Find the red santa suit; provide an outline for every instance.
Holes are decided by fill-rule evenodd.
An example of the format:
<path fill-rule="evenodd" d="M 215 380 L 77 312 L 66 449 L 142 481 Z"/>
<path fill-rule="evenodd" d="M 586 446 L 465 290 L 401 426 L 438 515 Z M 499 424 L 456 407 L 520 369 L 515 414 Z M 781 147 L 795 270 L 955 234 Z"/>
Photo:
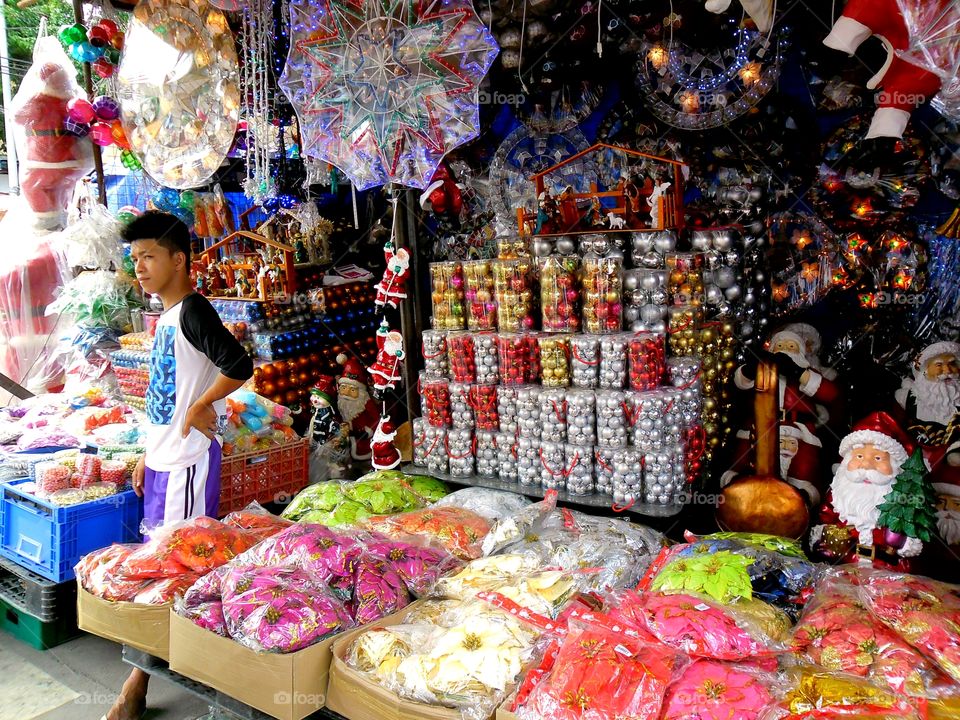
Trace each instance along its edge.
<path fill-rule="evenodd" d="M 450 215 L 455 218 L 460 216 L 463 206 L 463 196 L 464 186 L 455 182 L 451 172 L 445 165 L 441 164 L 436 170 L 430 183 L 420 197 L 421 207 L 426 211 L 431 211 L 439 215 Z"/>
<path fill-rule="evenodd" d="M 403 340 L 400 333 L 395 331 L 387 334 L 377 355 L 376 361 L 368 370 L 374 382 L 374 388 L 379 391 L 383 391 L 394 388 L 401 380 L 400 370 L 401 361 L 404 357 Z"/>
<path fill-rule="evenodd" d="M 384 247 L 384 251 L 387 263 L 382 279 L 375 287 L 377 294 L 375 302 L 377 306 L 389 305 L 394 308 L 398 307 L 400 301 L 407 297 L 406 286 L 410 273 L 409 267 L 410 261 L 409 252 L 404 248 L 395 251 L 392 241 L 388 241 Z"/>
<path fill-rule="evenodd" d="M 843 13 L 823 43 L 829 47 L 853 55 L 861 44 L 873 34 L 883 42 L 888 54 L 886 65 L 866 84 L 869 89 L 881 89 L 878 98 L 878 106 L 866 138 L 880 137 L 901 138 L 908 123 L 912 110 L 941 91 L 942 81 L 939 76 L 904 59 L 896 52 L 907 50 L 911 44 L 910 33 L 897 0 L 848 0 Z M 955 0 L 927 0 L 921 5 L 938 6 L 944 10 Z"/>
<path fill-rule="evenodd" d="M 390 470 L 395 468 L 401 463 L 401 456 L 394 443 L 396 436 L 396 430 L 389 417 L 385 417 L 380 420 L 372 441 L 372 467 L 377 470 Z"/>
<path fill-rule="evenodd" d="M 340 355 L 337 360 L 345 368 L 337 382 L 338 396 L 338 408 L 342 417 L 350 426 L 351 457 L 355 460 L 368 460 L 371 455 L 371 438 L 378 424 L 380 415 L 378 405 L 370 396 L 366 384 L 365 372 L 361 364 L 355 359 Z M 355 393 L 357 398 L 351 397 Z"/>
<path fill-rule="evenodd" d="M 89 140 L 69 134 L 63 128 L 67 113 L 67 103 L 79 92 L 70 74 L 73 70 L 55 62 L 45 62 L 38 67 L 34 65 L 12 104 L 14 123 L 21 126 L 25 139 L 18 151 L 23 170 L 21 174 L 21 192 L 41 226 L 50 229 L 63 225 L 65 209 L 71 198 L 75 184 L 90 169 L 92 153 Z"/>
<path fill-rule="evenodd" d="M 843 459 L 837 470 L 831 490 L 819 512 L 820 524 L 811 528 L 810 545 L 813 551 L 832 561 L 869 563 L 879 568 L 910 572 L 912 558 L 919 554 L 923 546 L 921 541 L 910 537 L 899 548 L 891 544 L 884 528 L 876 526 L 880 513 L 878 507 L 888 496 L 893 487 L 893 480 L 914 448 L 913 444 L 890 416 L 885 413 L 874 413 L 855 425 L 854 430 L 841 440 L 840 453 Z M 889 454 L 892 471 L 886 478 L 887 484 L 858 481 L 848 476 L 848 465 L 855 449 L 869 444 Z"/>

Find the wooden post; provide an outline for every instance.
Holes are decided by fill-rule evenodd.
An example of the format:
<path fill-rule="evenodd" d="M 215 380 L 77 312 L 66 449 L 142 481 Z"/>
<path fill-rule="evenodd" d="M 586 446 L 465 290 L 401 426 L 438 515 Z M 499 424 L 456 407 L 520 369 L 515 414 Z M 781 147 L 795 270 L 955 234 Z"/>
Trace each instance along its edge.
<path fill-rule="evenodd" d="M 98 200 L 100 204 L 106 206 L 107 202 L 104 172 L 102 154 L 100 146 L 91 141 L 98 189 Z M 88 100 L 92 101 L 93 89 L 91 69 L 90 63 L 84 62 L 83 64 L 84 87 Z M 82 24 L 84 19 L 83 15 L 82 0 L 73 0 L 74 17 L 77 24 Z"/>

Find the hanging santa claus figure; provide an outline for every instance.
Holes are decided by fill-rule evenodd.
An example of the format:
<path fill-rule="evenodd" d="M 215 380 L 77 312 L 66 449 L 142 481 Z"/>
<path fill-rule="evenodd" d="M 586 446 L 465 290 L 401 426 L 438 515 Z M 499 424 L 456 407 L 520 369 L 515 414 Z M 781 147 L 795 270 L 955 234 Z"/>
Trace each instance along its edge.
<path fill-rule="evenodd" d="M 420 201 L 421 206 L 424 210 L 446 218 L 454 223 L 458 222 L 461 213 L 463 209 L 463 193 L 466 189 L 463 185 L 456 182 L 447 164 L 440 164 L 436 170 L 430 183 L 421 196 Z"/>
<path fill-rule="evenodd" d="M 397 434 L 396 429 L 389 416 L 381 418 L 374 435 L 372 442 L 372 465 L 375 470 L 391 470 L 400 465 L 401 457 L 395 445 L 395 441 Z"/>
<path fill-rule="evenodd" d="M 354 358 L 342 354 L 336 359 L 344 368 L 337 382 L 338 399 L 337 406 L 343 419 L 350 427 L 350 454 L 353 459 L 359 461 L 368 460 L 371 455 L 370 441 L 379 420 L 378 404 L 371 397 L 366 384 L 366 374 L 360 362 Z"/>
<path fill-rule="evenodd" d="M 931 480 L 940 498 L 938 527 L 943 538 L 950 545 L 960 545 L 960 344 L 953 342 L 937 342 L 927 347 L 919 356 L 914 365 L 913 378 L 905 379 L 896 397 L 907 413 L 909 432 L 923 447 L 925 457 L 931 468 Z"/>
<path fill-rule="evenodd" d="M 399 332 L 391 331 L 384 338 L 375 362 L 368 370 L 373 380 L 373 387 L 379 393 L 394 389 L 401 380 L 401 362 L 405 356 L 402 336 Z"/>
<path fill-rule="evenodd" d="M 895 479 L 914 448 L 913 443 L 887 413 L 874 413 L 855 425 L 853 432 L 844 437 L 840 444 L 841 461 L 835 472 L 827 502 L 820 508 L 819 523 L 811 529 L 810 546 L 813 551 L 832 561 L 861 562 L 883 568 L 910 572 L 910 559 L 920 555 L 924 543 L 916 537 L 892 537 L 886 528 L 880 527 L 881 505 L 890 500 Z M 902 498 L 903 503 L 912 503 L 915 498 Z"/>
<path fill-rule="evenodd" d="M 400 302 L 407 297 L 406 286 L 410 273 L 410 259 L 409 252 L 405 248 L 395 249 L 392 240 L 385 243 L 384 250 L 387 265 L 381 280 L 375 287 L 377 293 L 375 303 L 379 308 L 387 305 L 396 309 Z"/>
<path fill-rule="evenodd" d="M 18 144 L 18 154 L 22 169 L 20 179 L 21 193 L 34 214 L 37 227 L 48 229 L 62 228 L 66 218 L 65 210 L 72 196 L 75 184 L 92 168 L 92 150 L 89 139 L 69 133 L 66 129 L 68 102 L 78 98 L 85 102 L 74 79 L 75 72 L 58 44 L 49 47 L 45 37 L 38 42 L 34 55 L 37 60 L 24 79 L 11 107 L 14 123 L 19 126 L 22 139 Z"/>

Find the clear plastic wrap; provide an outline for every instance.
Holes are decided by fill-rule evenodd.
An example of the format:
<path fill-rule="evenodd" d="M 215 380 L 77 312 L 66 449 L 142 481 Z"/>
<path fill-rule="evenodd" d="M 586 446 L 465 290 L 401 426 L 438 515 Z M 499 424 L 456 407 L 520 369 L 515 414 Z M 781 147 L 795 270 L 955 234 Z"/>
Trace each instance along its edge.
<path fill-rule="evenodd" d="M 821 582 L 792 633 L 792 652 L 802 660 L 833 671 L 840 671 L 863 678 L 897 693 L 916 696 L 941 695 L 953 685 L 940 671 L 898 635 L 875 617 L 861 604 L 857 586 L 839 574 L 833 574 Z"/>
<path fill-rule="evenodd" d="M 365 552 L 373 557 L 389 564 L 405 585 L 407 589 L 412 595 L 419 597 L 427 594 L 440 578 L 462 568 L 462 563 L 447 552 L 436 548 L 413 545 L 409 543 L 388 540 L 372 539 L 365 544 Z"/>
<path fill-rule="evenodd" d="M 523 720 L 614 720 L 627 717 L 637 720 L 658 720 L 669 683 L 683 665 L 683 658 L 659 645 L 651 643 L 634 631 L 610 625 L 597 616 L 586 614 L 581 619 L 571 620 L 551 673 L 535 687 L 517 714 Z"/>
<path fill-rule="evenodd" d="M 589 333 L 616 333 L 622 331 L 622 311 L 623 259 L 619 257 L 586 257 L 583 261 L 581 279 L 584 294 L 583 309 L 584 330 Z"/>
<path fill-rule="evenodd" d="M 861 570 L 860 598 L 880 620 L 898 632 L 905 640 L 935 663 L 956 682 L 960 684 L 960 589 L 956 586 L 916 576 L 872 570 Z"/>
<path fill-rule="evenodd" d="M 482 540 L 490 530 L 491 523 L 485 518 L 471 511 L 455 507 L 441 507 L 415 511 L 389 516 L 374 516 L 367 519 L 364 524 L 367 528 L 398 539 L 418 537 L 427 542 L 436 542 L 456 557 L 469 560 L 480 556 Z"/>
<path fill-rule="evenodd" d="M 196 582 L 202 575 L 198 573 L 189 573 L 187 574 L 148 582 L 136 595 L 131 598 L 133 603 L 152 605 L 162 605 L 175 602 L 185 594 Z"/>
<path fill-rule="evenodd" d="M 501 611 L 478 602 L 462 604 L 447 611 L 439 619 L 437 625 L 405 624 L 367 630 L 359 634 L 345 657 L 350 666 L 369 675 L 376 681 L 402 697 L 428 704 L 457 708 L 465 720 L 483 720 L 489 717 L 512 689 L 523 670 L 535 659 L 541 634 L 534 628 Z"/>
<path fill-rule="evenodd" d="M 776 681 L 776 677 L 769 673 L 758 672 L 755 668 L 739 666 L 713 660 L 699 660 L 687 666 L 671 685 L 664 700 L 661 720 L 758 720 L 775 699 L 769 689 Z"/>
<path fill-rule="evenodd" d="M 193 572 L 205 573 L 230 561 L 256 544 L 258 539 L 256 535 L 207 517 L 199 517 L 167 525 L 153 529 L 150 541 L 138 547 L 124 562 L 118 570 L 119 575 L 125 578 L 139 580 L 163 578 Z"/>
<path fill-rule="evenodd" d="M 264 508 L 257 502 L 253 502 L 242 510 L 232 512 L 223 518 L 223 523 L 235 527 L 245 530 L 255 535 L 260 540 L 265 540 L 291 525 L 292 521 L 274 515 Z"/>
<path fill-rule="evenodd" d="M 742 660 L 772 654 L 782 648 L 791 624 L 785 614 L 779 613 L 779 621 L 760 625 L 747 614 L 737 611 L 740 604 L 722 605 L 704 598 L 683 594 L 670 595 L 654 592 L 640 594 L 627 590 L 613 593 L 606 598 L 605 604 L 611 617 L 643 629 L 666 645 L 693 657 L 730 661 Z M 772 614 L 778 612 L 768 605 Z"/>
<path fill-rule="evenodd" d="M 76 576 L 80 585 L 88 592 L 109 601 L 129 601 L 152 581 L 139 579 L 130 580 L 123 577 L 119 570 L 139 545 L 130 545 L 114 544 L 106 548 L 88 554 L 81 558 L 75 567 Z"/>
<path fill-rule="evenodd" d="M 283 568 L 240 565 L 229 569 L 224 575 L 221 587 L 223 612 L 228 632 L 233 639 L 257 651 L 287 653 L 297 651 L 315 643 L 327 636 L 352 627 L 354 623 L 342 602 L 315 575 L 299 568 Z"/>
<path fill-rule="evenodd" d="M 62 252 L 69 266 L 81 268 L 120 269 L 123 265 L 124 252 L 120 240 L 122 225 L 105 207 L 96 202 L 91 185 L 82 184 L 79 191 L 83 200 L 83 213 L 72 219 L 67 228 L 53 238 L 55 243 Z"/>
<path fill-rule="evenodd" d="M 33 50 L 33 63 L 22 80 L 10 107 L 15 135 L 7 141 L 16 141 L 20 170 L 20 191 L 33 214 L 29 221 L 37 228 L 56 229 L 63 227 L 66 216 L 65 210 L 73 195 L 76 182 L 93 168 L 92 146 L 89 139 L 70 134 L 64 128 L 69 101 L 85 96 L 76 81 L 76 71 L 57 38 L 49 36 L 38 39 Z"/>
<path fill-rule="evenodd" d="M 493 522 L 504 520 L 524 511 L 532 502 L 526 498 L 511 492 L 475 487 L 459 490 L 434 503 L 432 507 L 458 507 L 478 514 Z"/>
<path fill-rule="evenodd" d="M 425 501 L 400 477 L 388 475 L 379 480 L 373 473 L 352 483 L 329 481 L 309 486 L 299 493 L 283 511 L 282 516 L 289 520 L 326 525 L 332 527 L 344 527 L 358 524 L 370 515 L 405 511 L 424 507 Z"/>
<path fill-rule="evenodd" d="M 524 537 L 538 528 L 546 517 L 556 509 L 557 493 L 548 492 L 542 501 L 535 503 L 527 502 L 513 511 L 496 519 L 490 531 L 484 539 L 482 545 L 483 556 L 490 556 Z"/>
<path fill-rule="evenodd" d="M 497 304 L 494 289 L 494 278 L 490 261 L 483 260 L 463 262 L 466 288 L 465 294 L 467 317 L 467 325 L 470 330 L 495 330 L 497 326 Z"/>

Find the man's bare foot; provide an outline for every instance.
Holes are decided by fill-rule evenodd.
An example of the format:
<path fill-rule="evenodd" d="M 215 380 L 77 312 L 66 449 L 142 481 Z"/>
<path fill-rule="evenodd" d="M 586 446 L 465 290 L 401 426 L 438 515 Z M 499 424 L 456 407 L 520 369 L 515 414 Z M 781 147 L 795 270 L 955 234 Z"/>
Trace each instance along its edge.
<path fill-rule="evenodd" d="M 146 697 L 149 679 L 149 675 L 138 669 L 134 669 L 124 684 L 123 688 L 115 703 L 106 716 L 106 720 L 139 720 L 143 715 L 146 709 Z"/>

